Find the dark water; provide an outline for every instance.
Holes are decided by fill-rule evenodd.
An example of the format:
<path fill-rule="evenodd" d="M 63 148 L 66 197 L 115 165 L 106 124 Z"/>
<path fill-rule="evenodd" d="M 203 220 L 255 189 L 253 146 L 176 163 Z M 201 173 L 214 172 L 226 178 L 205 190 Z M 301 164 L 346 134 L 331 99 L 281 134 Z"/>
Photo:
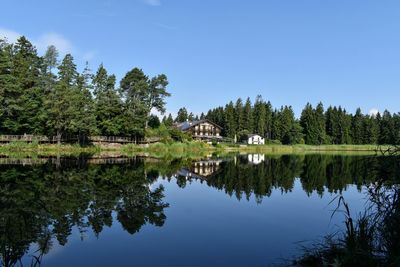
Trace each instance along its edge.
<path fill-rule="evenodd" d="M 279 156 L 247 155 L 222 159 L 213 158 L 200 161 L 180 160 L 166 161 L 138 158 L 106 161 L 102 160 L 66 159 L 38 162 L 32 165 L 21 162 L 4 161 L 0 168 L 0 252 L 3 266 L 69 266 L 268 266 L 272 264 L 281 264 L 301 252 L 299 241 L 313 241 L 342 227 L 343 217 L 339 214 L 330 219 L 336 203 L 328 204 L 341 193 L 350 204 L 353 214 L 363 210 L 365 203 L 365 188 L 378 178 L 387 177 L 396 182 L 400 181 L 399 158 L 393 157 L 309 155 L 297 156 Z"/>

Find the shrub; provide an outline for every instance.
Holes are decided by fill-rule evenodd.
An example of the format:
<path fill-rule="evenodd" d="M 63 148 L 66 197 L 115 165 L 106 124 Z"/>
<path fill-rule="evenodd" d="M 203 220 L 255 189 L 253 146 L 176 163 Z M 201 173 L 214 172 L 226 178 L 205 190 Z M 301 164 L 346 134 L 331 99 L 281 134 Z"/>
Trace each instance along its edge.
<path fill-rule="evenodd" d="M 267 140 L 266 139 L 265 144 L 278 145 L 282 145 L 281 141 L 279 140 Z"/>

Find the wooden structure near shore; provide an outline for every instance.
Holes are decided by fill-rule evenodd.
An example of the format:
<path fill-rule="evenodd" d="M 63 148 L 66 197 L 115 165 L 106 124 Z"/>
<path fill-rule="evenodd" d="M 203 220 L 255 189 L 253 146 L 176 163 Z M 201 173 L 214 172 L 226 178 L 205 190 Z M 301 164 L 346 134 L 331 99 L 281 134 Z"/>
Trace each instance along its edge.
<path fill-rule="evenodd" d="M 88 136 L 84 139 L 90 143 L 97 143 L 101 144 L 103 143 L 108 144 L 106 143 L 125 144 L 146 144 L 159 142 L 159 138 L 139 139 L 135 137 L 117 136 Z M 34 142 L 41 143 L 56 143 L 60 140 L 55 135 L 51 137 L 40 135 L 0 135 L 0 143 L 23 142 L 30 143 Z M 67 137 L 62 137 L 59 142 L 63 143 L 71 143 L 80 141 L 78 136 L 69 136 Z"/>

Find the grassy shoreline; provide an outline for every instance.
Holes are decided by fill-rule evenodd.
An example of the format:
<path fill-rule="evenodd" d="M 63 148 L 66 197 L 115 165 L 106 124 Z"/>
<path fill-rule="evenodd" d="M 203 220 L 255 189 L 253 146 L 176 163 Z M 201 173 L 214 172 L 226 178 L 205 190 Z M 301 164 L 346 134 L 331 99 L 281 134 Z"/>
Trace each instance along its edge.
<path fill-rule="evenodd" d="M 220 154 L 237 153 L 281 154 L 301 154 L 305 153 L 344 154 L 374 154 L 381 149 L 384 150 L 390 146 L 364 145 L 321 145 L 317 146 L 309 145 L 222 145 L 213 146 L 200 142 L 176 143 L 166 144 L 160 143 L 149 145 L 132 145 L 134 144 L 115 146 L 100 146 L 96 145 L 84 147 L 77 145 L 71 145 L 65 144 L 61 145 L 51 144 L 41 144 L 18 142 L 5 144 L 0 145 L 0 156 L 13 157 L 21 157 L 72 156 L 79 156 L 80 154 L 97 155 L 105 154 L 125 156 L 145 155 L 159 157 L 199 157 L 214 153 Z"/>

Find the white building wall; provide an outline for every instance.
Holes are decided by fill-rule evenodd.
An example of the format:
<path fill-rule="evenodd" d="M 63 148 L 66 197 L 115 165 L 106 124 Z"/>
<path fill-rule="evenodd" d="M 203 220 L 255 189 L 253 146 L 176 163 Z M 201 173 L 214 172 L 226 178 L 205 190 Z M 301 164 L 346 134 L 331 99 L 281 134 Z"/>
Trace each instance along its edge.
<path fill-rule="evenodd" d="M 265 139 L 258 135 L 255 135 L 248 138 L 248 144 L 265 144 Z"/>

